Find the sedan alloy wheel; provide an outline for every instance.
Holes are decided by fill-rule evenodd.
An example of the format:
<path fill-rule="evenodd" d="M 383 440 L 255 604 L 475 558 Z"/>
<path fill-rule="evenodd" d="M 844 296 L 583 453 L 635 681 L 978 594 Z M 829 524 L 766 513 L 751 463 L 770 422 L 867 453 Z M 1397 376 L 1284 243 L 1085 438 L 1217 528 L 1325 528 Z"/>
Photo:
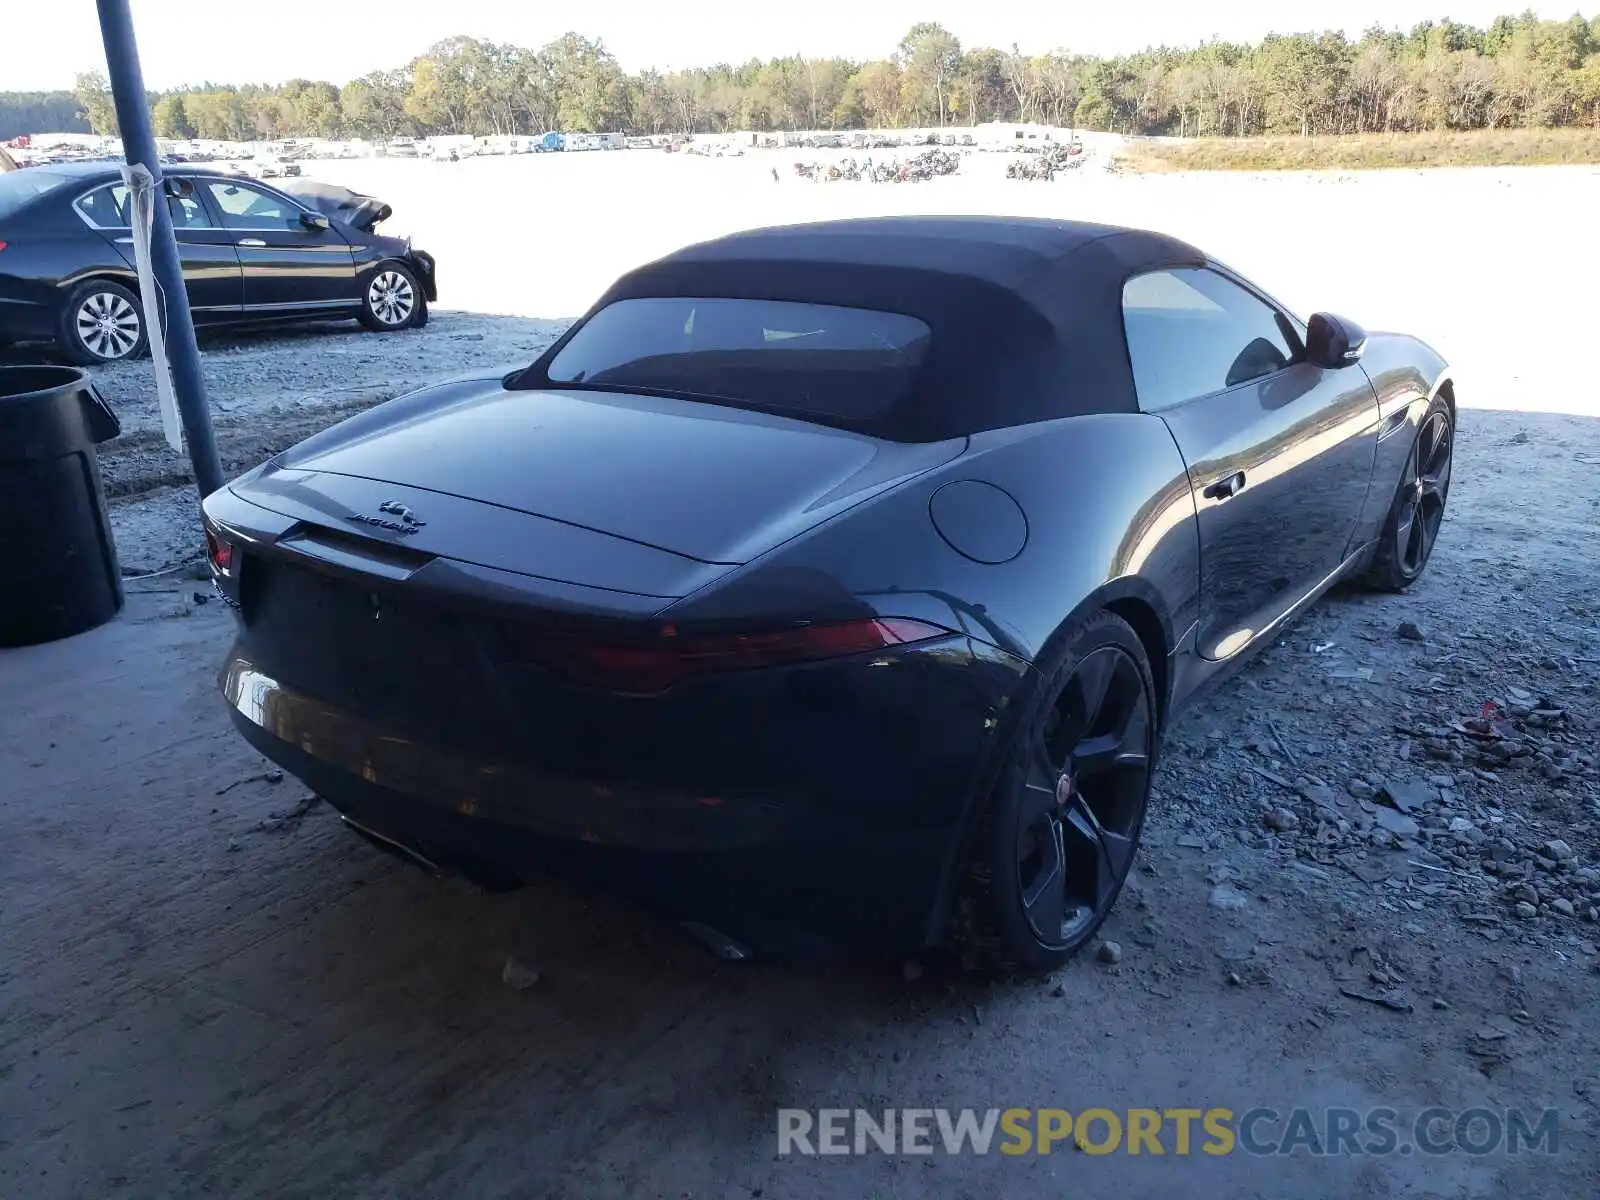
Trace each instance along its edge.
<path fill-rule="evenodd" d="M 415 311 L 416 295 L 414 287 L 410 280 L 397 271 L 387 270 L 378 274 L 369 286 L 367 299 L 369 307 L 376 318 L 385 326 L 396 328 L 404 326 Z"/>
<path fill-rule="evenodd" d="M 122 294 L 108 291 L 92 291 L 77 306 L 73 315 L 74 326 L 79 340 L 88 351 L 100 360 L 112 361 L 128 357 L 140 343 L 142 332 L 142 320 L 134 304 Z"/>

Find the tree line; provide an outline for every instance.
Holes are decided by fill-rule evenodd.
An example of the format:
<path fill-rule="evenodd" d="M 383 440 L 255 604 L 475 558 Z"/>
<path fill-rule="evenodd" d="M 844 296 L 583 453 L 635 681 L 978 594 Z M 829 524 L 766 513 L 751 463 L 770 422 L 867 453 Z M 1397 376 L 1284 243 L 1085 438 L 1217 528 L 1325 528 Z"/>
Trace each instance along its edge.
<path fill-rule="evenodd" d="M 1498 18 L 1485 29 L 1449 21 L 1421 23 L 1407 32 L 1374 28 L 1354 40 L 1339 32 L 1269 36 L 1257 43 L 1210 42 L 1187 49 L 1158 48 L 1112 57 L 965 47 L 940 24 L 916 24 L 889 57 L 871 62 L 795 56 L 671 72 L 625 72 L 601 41 L 570 32 L 538 50 L 462 37 L 441 41 L 403 67 L 372 73 L 342 86 L 299 78 L 277 86 L 197 86 L 150 96 L 156 133 L 163 137 L 243 140 L 308 137 L 623 131 L 631 134 L 910 127 L 1025 121 L 1123 133 L 1191 136 L 1306 135 L 1582 125 L 1600 129 L 1600 19 L 1543 20 L 1530 13 Z M 115 115 L 103 75 L 86 72 L 71 94 L 0 94 L 0 136 L 46 127 L 115 132 Z"/>

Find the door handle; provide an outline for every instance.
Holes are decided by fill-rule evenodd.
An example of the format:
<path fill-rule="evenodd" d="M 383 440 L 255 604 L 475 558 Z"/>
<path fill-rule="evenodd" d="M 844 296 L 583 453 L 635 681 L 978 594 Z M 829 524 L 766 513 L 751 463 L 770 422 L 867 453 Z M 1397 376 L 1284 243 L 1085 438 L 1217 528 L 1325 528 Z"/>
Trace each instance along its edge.
<path fill-rule="evenodd" d="M 242 247 L 265 247 L 266 243 L 264 240 L 255 238 L 241 238 L 236 244 Z"/>
<path fill-rule="evenodd" d="M 1233 496 L 1243 489 L 1247 480 L 1244 472 L 1236 472 L 1235 474 L 1211 484 L 1205 488 L 1203 493 L 1206 498 L 1224 500 Z"/>

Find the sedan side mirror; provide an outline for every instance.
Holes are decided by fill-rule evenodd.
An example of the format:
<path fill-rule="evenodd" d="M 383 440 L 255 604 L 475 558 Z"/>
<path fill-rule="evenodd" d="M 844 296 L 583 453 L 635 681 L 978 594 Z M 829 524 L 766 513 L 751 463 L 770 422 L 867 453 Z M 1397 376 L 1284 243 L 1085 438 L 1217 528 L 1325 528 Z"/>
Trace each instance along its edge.
<path fill-rule="evenodd" d="M 1367 338 L 1367 331 L 1352 321 L 1330 313 L 1318 312 L 1310 317 L 1307 328 L 1306 349 L 1308 361 L 1326 369 L 1339 369 L 1350 365 L 1360 360 Z"/>
<path fill-rule="evenodd" d="M 330 228 L 330 220 L 322 214 L 307 212 L 302 212 L 300 216 L 300 223 L 306 229 L 314 231 L 325 231 Z"/>

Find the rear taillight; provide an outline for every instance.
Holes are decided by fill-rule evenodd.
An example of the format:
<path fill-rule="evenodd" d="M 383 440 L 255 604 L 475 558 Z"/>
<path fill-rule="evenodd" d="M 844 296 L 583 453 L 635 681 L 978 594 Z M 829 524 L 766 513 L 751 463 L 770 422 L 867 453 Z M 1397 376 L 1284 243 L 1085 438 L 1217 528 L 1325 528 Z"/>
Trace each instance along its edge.
<path fill-rule="evenodd" d="M 223 575 L 230 574 L 234 565 L 235 549 L 234 544 L 208 528 L 205 532 L 208 559 L 214 571 Z"/>
<path fill-rule="evenodd" d="M 670 624 L 648 639 L 607 642 L 568 638 L 517 638 L 533 659 L 581 683 L 622 694 L 643 695 L 659 693 L 686 679 L 712 674 L 818 661 L 871 652 L 949 636 L 951 631 L 929 623 L 901 618 L 878 618 L 839 623 L 802 626 L 782 630 L 725 634 L 683 634 Z"/>
<path fill-rule="evenodd" d="M 8 243 L 0 239 L 0 251 L 4 251 L 7 247 Z"/>

